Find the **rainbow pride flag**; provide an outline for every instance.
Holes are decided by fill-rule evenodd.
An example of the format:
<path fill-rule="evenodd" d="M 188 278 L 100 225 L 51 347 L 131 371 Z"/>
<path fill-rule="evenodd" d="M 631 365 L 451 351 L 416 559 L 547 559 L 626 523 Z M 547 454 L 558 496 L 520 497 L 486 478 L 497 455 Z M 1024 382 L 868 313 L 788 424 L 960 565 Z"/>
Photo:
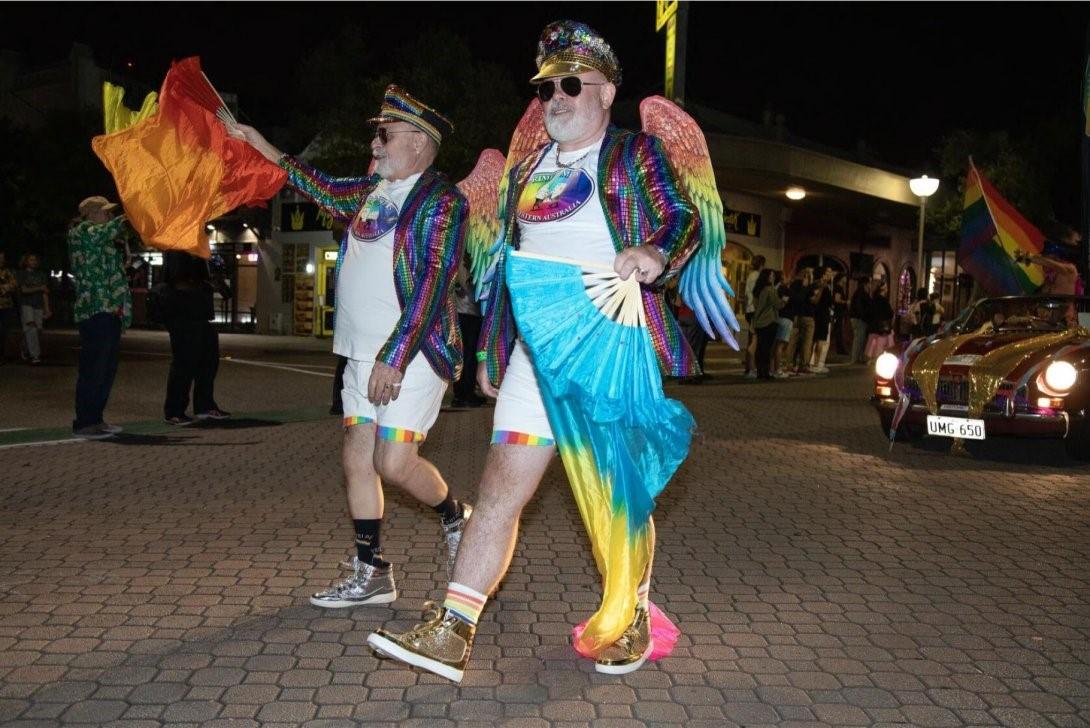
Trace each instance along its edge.
<path fill-rule="evenodd" d="M 225 105 L 201 70 L 199 59 L 193 56 L 173 64 L 160 88 L 158 112 L 124 118 L 92 141 L 92 148 L 114 178 L 127 217 L 146 245 L 165 250 L 183 250 L 206 259 L 211 255 L 205 225 L 208 221 L 244 205 L 262 204 L 276 193 L 286 180 L 286 171 L 266 159 L 244 141 L 231 138 L 215 114 Z M 120 96 L 113 103 L 108 95 L 103 101 L 120 105 Z"/>
<path fill-rule="evenodd" d="M 1018 212 L 975 167 L 971 161 L 966 181 L 960 246 L 957 253 L 958 264 L 973 277 L 984 291 L 990 296 L 1031 294 L 1038 290 L 1044 282 L 1044 272 L 1038 264 L 1018 262 L 1016 256 L 1041 254 L 1045 236 Z"/>

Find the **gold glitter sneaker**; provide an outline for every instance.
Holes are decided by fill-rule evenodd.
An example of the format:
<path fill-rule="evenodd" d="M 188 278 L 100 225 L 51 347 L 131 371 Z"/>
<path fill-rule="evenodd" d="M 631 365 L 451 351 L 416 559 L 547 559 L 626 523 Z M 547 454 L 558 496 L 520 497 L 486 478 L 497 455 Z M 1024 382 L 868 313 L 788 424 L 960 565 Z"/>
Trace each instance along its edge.
<path fill-rule="evenodd" d="M 650 618 L 647 609 L 641 606 L 637 606 L 633 621 L 618 640 L 604 650 L 597 658 L 595 668 L 597 672 L 616 675 L 625 674 L 637 670 L 646 660 L 653 648 L 653 641 L 651 637 Z"/>
<path fill-rule="evenodd" d="M 429 602 L 425 604 L 424 622 L 403 634 L 395 634 L 382 629 L 369 635 L 367 642 L 378 653 L 416 667 L 424 669 L 454 682 L 461 682 L 469 658 L 476 627 L 459 619 L 445 608 Z"/>

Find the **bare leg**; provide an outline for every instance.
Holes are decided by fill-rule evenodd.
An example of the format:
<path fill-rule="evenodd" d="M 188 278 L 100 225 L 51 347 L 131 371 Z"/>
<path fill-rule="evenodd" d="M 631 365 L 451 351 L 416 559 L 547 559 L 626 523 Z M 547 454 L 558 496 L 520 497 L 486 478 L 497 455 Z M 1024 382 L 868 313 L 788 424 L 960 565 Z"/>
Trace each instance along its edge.
<path fill-rule="evenodd" d="M 553 456 L 554 448 L 519 445 L 493 445 L 490 449 L 480 487 L 478 501 L 473 517 L 467 522 L 452 580 L 487 596 L 493 592 L 509 567 L 517 537 L 520 514 L 535 492 Z"/>
<path fill-rule="evenodd" d="M 425 505 L 435 506 L 443 502 L 448 492 L 448 486 L 435 466 L 418 454 L 419 443 L 392 442 L 378 439 L 374 447 L 374 468 L 383 481 L 397 485 Z"/>
<path fill-rule="evenodd" d="M 750 328 L 747 337 L 747 342 L 744 354 L 744 363 L 746 371 L 755 371 L 755 355 L 757 343 L 757 337 L 755 329 Z"/>
<path fill-rule="evenodd" d="M 376 425 L 372 424 L 357 424 L 346 429 L 342 447 L 342 463 L 345 476 L 346 494 L 350 517 L 355 520 L 366 519 L 378 519 L 382 517 L 384 508 L 383 493 L 378 475 L 374 466 Z"/>

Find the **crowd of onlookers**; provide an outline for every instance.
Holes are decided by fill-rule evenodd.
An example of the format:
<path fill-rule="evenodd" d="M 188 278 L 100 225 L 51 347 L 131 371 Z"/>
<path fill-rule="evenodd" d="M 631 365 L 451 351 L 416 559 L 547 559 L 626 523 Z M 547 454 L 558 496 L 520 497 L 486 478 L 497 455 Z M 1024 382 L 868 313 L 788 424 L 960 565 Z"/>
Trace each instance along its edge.
<path fill-rule="evenodd" d="M 831 347 L 848 356 L 850 364 L 865 364 L 873 361 L 887 348 L 893 345 L 896 336 L 917 336 L 931 333 L 936 330 L 944 312 L 936 294 L 928 295 L 924 289 L 918 290 L 910 306 L 898 317 L 891 302 L 888 282 L 868 277 L 855 280 L 855 290 L 849 296 L 849 278 L 829 266 L 802 267 L 789 282 L 780 271 L 765 267 L 765 258 L 756 255 L 742 291 L 742 300 L 748 338 L 744 353 L 746 378 L 772 379 L 828 373 L 827 359 Z"/>

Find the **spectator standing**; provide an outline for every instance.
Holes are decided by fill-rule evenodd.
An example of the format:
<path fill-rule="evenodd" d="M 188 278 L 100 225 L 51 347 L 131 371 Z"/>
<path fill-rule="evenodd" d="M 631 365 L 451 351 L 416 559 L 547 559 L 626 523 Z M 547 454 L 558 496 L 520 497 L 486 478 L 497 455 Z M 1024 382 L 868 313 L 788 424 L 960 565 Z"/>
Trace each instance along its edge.
<path fill-rule="evenodd" d="M 916 290 L 914 300 L 907 310 L 904 318 L 908 331 L 909 338 L 914 339 L 925 335 L 932 317 L 932 307 L 926 289 L 922 287 Z"/>
<path fill-rule="evenodd" d="M 794 329 L 795 309 L 795 302 L 791 287 L 785 284 L 781 274 L 776 285 L 778 296 L 784 299 L 785 305 L 780 308 L 776 335 L 772 356 L 772 377 L 777 378 L 783 378 L 789 376 L 784 370 L 784 362 L 786 351 Z"/>
<path fill-rule="evenodd" d="M 756 280 L 753 293 L 755 300 L 751 326 L 756 336 L 755 364 L 758 379 L 772 379 L 772 357 L 776 342 L 782 308 L 786 305 L 786 297 L 781 295 L 782 276 L 779 271 L 763 269 Z"/>
<path fill-rule="evenodd" d="M 868 322 L 871 317 L 871 295 L 873 280 L 869 278 L 860 278 L 857 283 L 857 288 L 850 301 L 848 312 L 852 330 L 852 342 L 850 356 L 850 361 L 853 365 L 866 363 L 864 354 L 868 333 Z"/>
<path fill-rule="evenodd" d="M 927 325 L 926 335 L 934 334 L 939 328 L 945 311 L 940 300 L 940 294 L 936 292 L 929 295 L 930 311 L 930 315 Z"/>
<path fill-rule="evenodd" d="M 191 389 L 194 417 L 199 420 L 228 418 L 230 414 L 217 406 L 214 395 L 214 386 L 219 357 L 218 334 L 210 322 L 214 318 L 213 295 L 214 291 L 207 262 L 180 251 L 169 251 L 164 256 L 164 265 L 167 288 L 163 308 L 163 318 L 170 336 L 172 359 L 168 378 L 164 408 L 164 419 L 170 425 L 187 426 L 195 421 L 185 414 L 190 402 Z"/>
<path fill-rule="evenodd" d="M 869 309 L 870 314 L 867 330 L 868 335 L 865 354 L 868 363 L 872 362 L 886 349 L 894 345 L 893 326 L 894 313 L 888 298 L 888 285 L 884 280 L 877 284 L 877 289 L 873 295 Z"/>
<path fill-rule="evenodd" d="M 816 285 L 817 289 L 817 299 L 814 305 L 814 338 L 813 353 L 808 358 L 811 371 L 815 373 L 827 373 L 828 369 L 825 365 L 831 337 L 834 313 L 834 299 L 832 287 L 834 272 L 830 267 L 825 266 L 820 269 L 820 277 Z"/>
<path fill-rule="evenodd" d="M 794 328 L 787 347 L 786 369 L 792 374 L 810 374 L 809 363 L 813 344 L 815 325 L 815 303 L 818 290 L 814 283 L 813 269 L 808 267 L 800 270 L 791 285 L 791 294 L 794 317 Z"/>
<path fill-rule="evenodd" d="M 6 256 L 4 252 L 0 250 L 0 364 L 5 361 L 7 345 L 9 331 L 17 330 L 18 313 L 16 307 L 16 296 L 18 289 L 18 283 L 14 271 L 7 267 Z"/>
<path fill-rule="evenodd" d="M 845 273 L 838 273 L 834 281 L 833 288 L 833 320 L 831 324 L 832 332 L 832 340 L 836 346 L 836 354 L 845 355 L 849 353 L 844 338 L 844 332 L 845 326 L 848 322 L 848 296 L 847 291 L 848 279 Z"/>
<path fill-rule="evenodd" d="M 464 349 L 467 352 L 475 352 L 481 326 L 482 319 L 479 306 L 474 297 L 473 284 L 469 277 L 468 256 L 463 256 L 454 287 L 455 302 Z M 477 360 L 475 355 L 464 356 L 460 377 L 453 385 L 453 398 L 451 406 L 455 408 L 480 407 L 485 400 L 476 394 L 477 368 Z"/>
<path fill-rule="evenodd" d="M 752 324 L 756 303 L 755 286 L 759 275 L 765 265 L 765 256 L 757 255 L 751 261 L 752 267 L 746 278 L 743 292 L 744 304 L 744 313 L 747 325 L 747 341 L 744 354 L 745 376 L 749 378 L 754 378 L 758 375 L 755 366 L 755 355 L 757 343 L 756 331 Z"/>
<path fill-rule="evenodd" d="M 120 432 L 121 428 L 104 422 L 103 416 L 118 366 L 121 332 L 132 322 L 132 300 L 125 272 L 124 248 L 116 243 L 126 218 L 112 216 L 117 207 L 101 195 L 84 199 L 79 206 L 80 217 L 68 232 L 69 257 L 76 290 L 74 317 L 80 331 L 80 348 L 73 432 L 75 436 L 90 439 L 102 439 Z"/>
<path fill-rule="evenodd" d="M 20 270 L 17 275 L 20 316 L 24 337 L 24 349 L 26 357 L 32 365 L 41 365 L 41 332 L 44 321 L 52 316 L 49 294 L 48 275 L 40 269 L 40 260 L 36 254 L 29 253 L 22 256 L 20 263 Z"/>

